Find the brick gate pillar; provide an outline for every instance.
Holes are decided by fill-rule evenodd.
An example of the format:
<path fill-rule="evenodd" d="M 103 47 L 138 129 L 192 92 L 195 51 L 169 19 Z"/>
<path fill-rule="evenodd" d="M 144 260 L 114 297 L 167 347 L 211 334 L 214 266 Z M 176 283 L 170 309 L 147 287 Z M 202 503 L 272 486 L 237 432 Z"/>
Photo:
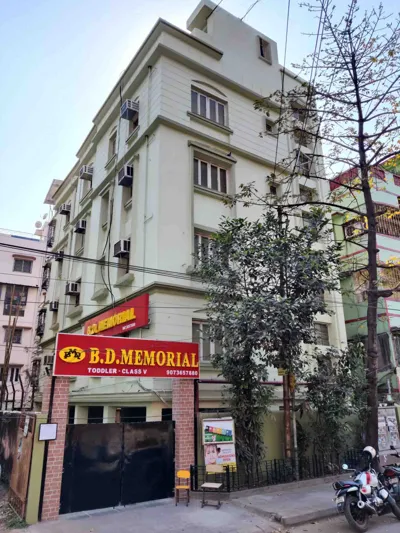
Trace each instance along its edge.
<path fill-rule="evenodd" d="M 172 417 L 175 422 L 175 464 L 176 470 L 183 469 L 189 469 L 190 465 L 194 463 L 194 381 L 189 379 L 174 379 L 172 386 Z"/>
<path fill-rule="evenodd" d="M 66 429 L 68 418 L 68 408 L 70 379 L 67 377 L 57 377 L 55 381 L 52 414 L 50 422 L 58 424 L 56 440 L 48 442 L 48 450 L 43 498 L 42 513 L 41 520 L 53 520 L 58 518 L 59 513 L 62 475 Z M 51 385 L 52 377 L 47 377 L 43 387 L 42 408 L 42 412 L 47 413 L 49 409 Z"/>

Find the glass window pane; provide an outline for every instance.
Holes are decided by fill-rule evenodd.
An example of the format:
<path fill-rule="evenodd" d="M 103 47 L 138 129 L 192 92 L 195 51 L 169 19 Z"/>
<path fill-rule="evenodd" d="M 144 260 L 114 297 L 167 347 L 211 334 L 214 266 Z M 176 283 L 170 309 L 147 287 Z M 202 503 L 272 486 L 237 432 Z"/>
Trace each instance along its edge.
<path fill-rule="evenodd" d="M 200 94 L 200 115 L 206 117 L 206 98 L 205 96 Z"/>
<path fill-rule="evenodd" d="M 209 100 L 210 104 L 210 116 L 209 118 L 214 121 L 216 121 L 216 101 L 211 99 Z"/>
<path fill-rule="evenodd" d="M 221 168 L 220 171 L 220 191 L 223 193 L 227 193 L 227 183 L 226 170 Z"/>
<path fill-rule="evenodd" d="M 211 166 L 211 188 L 214 190 L 218 191 L 218 169 L 216 166 L 212 165 Z"/>
<path fill-rule="evenodd" d="M 223 125 L 225 124 L 225 107 L 224 105 L 219 103 L 218 106 L 218 122 Z"/>
<path fill-rule="evenodd" d="M 201 185 L 205 187 L 208 187 L 207 171 L 208 164 L 202 161 L 201 162 Z"/>
<path fill-rule="evenodd" d="M 199 163 L 198 159 L 194 158 L 194 168 L 193 172 L 194 178 L 194 183 L 197 184 L 199 183 L 198 169 L 198 165 Z"/>
<path fill-rule="evenodd" d="M 193 323 L 192 326 L 192 342 L 196 343 L 200 343 L 200 324 L 196 323 Z"/>
<path fill-rule="evenodd" d="M 198 112 L 198 94 L 197 92 L 192 90 L 191 93 L 191 108 L 192 112 L 197 114 Z"/>
<path fill-rule="evenodd" d="M 205 324 L 203 324 L 202 331 L 202 360 L 205 361 L 209 361 L 210 359 L 210 354 L 211 348 L 209 336 L 209 327 Z"/>
<path fill-rule="evenodd" d="M 199 235 L 195 234 L 194 237 L 194 253 L 196 258 L 200 258 L 199 241 Z"/>
<path fill-rule="evenodd" d="M 208 258 L 209 254 L 209 240 L 207 237 L 201 236 L 201 258 L 204 259 Z"/>

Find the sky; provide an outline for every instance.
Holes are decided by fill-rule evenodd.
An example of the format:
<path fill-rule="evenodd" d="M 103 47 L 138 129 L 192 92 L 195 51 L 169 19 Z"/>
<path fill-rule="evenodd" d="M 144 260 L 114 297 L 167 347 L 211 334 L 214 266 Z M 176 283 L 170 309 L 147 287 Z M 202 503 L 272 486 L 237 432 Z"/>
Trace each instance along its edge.
<path fill-rule="evenodd" d="M 0 228 L 28 232 L 34 232 L 34 225 L 48 210 L 43 201 L 53 179 L 64 179 L 76 161 L 76 153 L 92 125 L 92 119 L 153 26 L 160 17 L 184 29 L 187 21 L 199 0 L 0 0 L 0 119 Z M 286 0 L 259 0 L 244 21 L 278 43 L 279 62 L 283 63 L 287 7 Z M 300 60 L 313 49 L 315 38 L 304 34 L 315 32 L 318 20 L 304 8 L 300 8 L 297 0 L 291 0 L 286 67 Z M 222 0 L 221 7 L 241 19 L 255 0 Z M 387 12 L 395 12 L 397 0 L 382 0 Z M 360 0 L 360 6 L 367 8 L 378 4 L 378 0 Z M 337 10 L 346 8 L 347 0 L 335 0 Z"/>

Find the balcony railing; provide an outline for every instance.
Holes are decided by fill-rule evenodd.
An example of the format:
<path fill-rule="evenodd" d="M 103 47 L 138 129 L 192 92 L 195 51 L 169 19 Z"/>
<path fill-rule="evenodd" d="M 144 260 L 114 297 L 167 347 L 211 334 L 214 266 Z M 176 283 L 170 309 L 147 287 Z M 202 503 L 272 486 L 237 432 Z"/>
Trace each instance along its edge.
<path fill-rule="evenodd" d="M 384 213 L 386 214 L 376 216 L 376 221 L 377 223 L 376 228 L 377 233 L 394 237 L 400 237 L 400 215 L 394 215 L 390 218 L 387 217 L 390 216 L 390 213 Z"/>

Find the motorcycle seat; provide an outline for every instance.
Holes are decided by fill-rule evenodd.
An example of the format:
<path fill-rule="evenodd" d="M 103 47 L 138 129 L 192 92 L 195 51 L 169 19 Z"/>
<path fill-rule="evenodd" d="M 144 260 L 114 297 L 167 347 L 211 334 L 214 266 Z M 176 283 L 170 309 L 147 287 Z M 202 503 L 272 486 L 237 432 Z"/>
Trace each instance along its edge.
<path fill-rule="evenodd" d="M 336 490 L 340 490 L 346 488 L 354 487 L 358 487 L 362 486 L 362 482 L 359 480 L 356 481 L 352 480 L 344 481 L 338 481 L 334 483 L 334 487 Z"/>

